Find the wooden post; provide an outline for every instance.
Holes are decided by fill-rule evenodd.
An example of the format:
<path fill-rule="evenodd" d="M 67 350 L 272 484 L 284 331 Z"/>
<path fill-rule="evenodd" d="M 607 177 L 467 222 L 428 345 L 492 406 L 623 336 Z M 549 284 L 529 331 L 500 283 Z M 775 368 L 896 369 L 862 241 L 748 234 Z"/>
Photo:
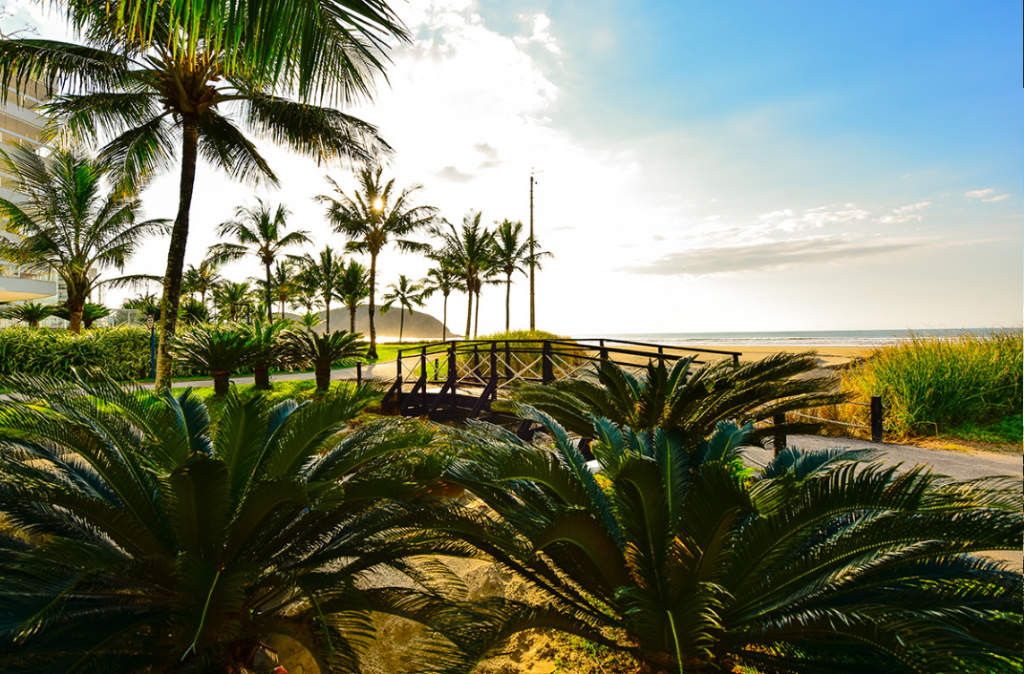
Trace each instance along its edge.
<path fill-rule="evenodd" d="M 505 379 L 507 384 L 512 379 L 513 375 L 511 367 L 511 358 L 509 342 L 507 340 L 504 344 L 504 359 Z"/>
<path fill-rule="evenodd" d="M 478 344 L 474 344 L 473 365 L 473 376 L 482 379 L 479 375 L 479 355 Z"/>
<path fill-rule="evenodd" d="M 784 431 L 777 430 L 774 435 L 774 453 L 777 457 L 784 446 L 786 445 L 787 439 Z M 786 422 L 785 414 L 777 414 L 773 416 L 773 424 L 776 426 L 780 426 Z"/>
<path fill-rule="evenodd" d="M 880 396 L 872 396 L 870 402 L 870 422 L 872 438 L 872 442 L 879 443 L 884 443 L 883 410 L 882 400 Z"/>
<path fill-rule="evenodd" d="M 497 342 L 492 340 L 491 345 L 489 363 L 490 368 L 489 379 L 490 383 L 495 386 L 497 385 L 498 376 L 497 363 Z"/>
<path fill-rule="evenodd" d="M 600 352 L 600 360 L 607 360 L 609 356 L 608 350 L 605 345 L 605 341 L 603 339 L 599 340 Z"/>
<path fill-rule="evenodd" d="M 457 343 L 452 341 L 449 346 L 448 363 L 448 381 L 452 395 L 454 396 L 457 380 Z"/>
<path fill-rule="evenodd" d="M 427 376 L 427 362 L 426 347 L 424 346 L 421 351 L 420 366 L 421 371 L 419 379 L 426 382 Z"/>
<path fill-rule="evenodd" d="M 396 357 L 397 374 L 397 378 L 399 381 L 403 379 L 402 362 L 402 358 L 401 351 L 398 351 Z"/>
<path fill-rule="evenodd" d="M 439 363 L 439 359 L 435 358 L 434 361 L 434 372 L 433 381 L 436 383 L 438 380 Z"/>
<path fill-rule="evenodd" d="M 552 343 L 548 340 L 544 340 L 542 352 L 542 382 L 545 384 L 550 383 L 554 381 L 554 373 L 552 353 Z"/>
<path fill-rule="evenodd" d="M 362 381 L 362 362 L 357 360 L 356 370 L 357 368 L 357 385 L 361 385 Z"/>

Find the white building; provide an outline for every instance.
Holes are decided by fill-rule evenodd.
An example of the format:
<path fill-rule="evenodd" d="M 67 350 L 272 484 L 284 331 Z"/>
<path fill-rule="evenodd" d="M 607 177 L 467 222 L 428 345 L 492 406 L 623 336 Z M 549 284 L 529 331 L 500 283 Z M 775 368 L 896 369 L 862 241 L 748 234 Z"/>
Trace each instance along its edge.
<path fill-rule="evenodd" d="M 0 258 L 0 302 L 35 301 L 45 304 L 55 304 L 66 300 L 66 289 L 61 288 L 62 284 L 54 274 L 31 269 Z M 0 105 L 0 143 L 6 145 L 17 142 L 39 145 L 38 134 L 46 120 L 30 108 L 40 104 L 45 93 L 42 86 L 36 85 L 27 93 L 21 96 L 9 89 L 7 103 Z M 0 197 L 10 200 L 16 200 L 15 193 L 11 191 L 10 179 L 0 172 Z M 43 324 L 53 327 L 64 326 L 65 322 L 59 319 L 49 319 Z M 8 238 L 12 236 L 0 225 L 0 235 Z"/>

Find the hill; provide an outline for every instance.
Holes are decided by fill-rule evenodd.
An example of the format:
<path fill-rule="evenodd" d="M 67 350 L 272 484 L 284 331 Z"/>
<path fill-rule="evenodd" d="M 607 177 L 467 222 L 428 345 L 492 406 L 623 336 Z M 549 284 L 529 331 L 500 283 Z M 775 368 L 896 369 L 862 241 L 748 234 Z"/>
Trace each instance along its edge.
<path fill-rule="evenodd" d="M 442 322 L 427 313 L 418 311 L 413 314 L 395 307 L 382 317 L 378 311 L 375 318 L 375 324 L 378 338 L 398 339 L 399 335 L 400 311 L 405 314 L 403 340 L 442 339 Z M 349 315 L 346 308 L 331 309 L 330 324 L 332 330 L 349 330 Z M 356 316 L 356 332 L 369 333 L 368 309 L 364 306 L 357 309 Z M 321 324 L 314 329 L 320 334 L 326 329 L 325 320 L 325 312 L 320 312 Z M 458 337 L 450 329 L 446 332 L 448 337 Z"/>

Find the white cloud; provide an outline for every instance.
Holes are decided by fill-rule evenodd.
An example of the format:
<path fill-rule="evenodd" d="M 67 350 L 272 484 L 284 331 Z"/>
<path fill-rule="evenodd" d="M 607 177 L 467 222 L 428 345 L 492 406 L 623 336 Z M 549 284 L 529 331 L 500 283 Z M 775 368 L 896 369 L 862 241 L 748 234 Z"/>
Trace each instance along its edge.
<path fill-rule="evenodd" d="M 923 201 L 913 204 L 904 206 L 894 209 L 894 213 L 898 215 L 902 215 L 916 211 L 922 210 L 930 206 L 931 202 L 927 201 Z"/>
<path fill-rule="evenodd" d="M 549 51 L 556 54 L 561 52 L 554 38 L 548 30 L 552 22 L 545 14 L 541 13 L 533 16 L 532 34 L 528 37 L 518 36 L 514 38 L 515 42 L 519 44 L 525 45 L 531 42 L 535 42 L 540 44 Z"/>
<path fill-rule="evenodd" d="M 985 188 L 987 189 L 975 190 L 966 192 L 965 195 L 966 198 L 980 198 L 994 193 L 996 191 L 992 188 Z"/>
<path fill-rule="evenodd" d="M 768 224 L 781 231 L 792 232 L 813 228 L 820 228 L 828 224 L 832 224 L 864 220 L 871 216 L 871 212 L 857 207 L 852 202 L 839 206 L 820 207 L 808 209 L 801 215 L 796 215 L 792 209 L 778 210 L 758 216 L 758 221 Z"/>
<path fill-rule="evenodd" d="M 991 198 L 983 199 L 982 202 L 998 202 L 1006 199 L 1010 197 L 1010 194 L 1003 194 Z"/>
<path fill-rule="evenodd" d="M 925 248 L 931 245 L 930 241 L 903 239 L 868 239 L 844 235 L 830 235 L 764 243 L 698 248 L 666 255 L 651 263 L 627 268 L 634 273 L 673 276 L 703 276 L 786 268 L 801 265 L 831 263 Z"/>

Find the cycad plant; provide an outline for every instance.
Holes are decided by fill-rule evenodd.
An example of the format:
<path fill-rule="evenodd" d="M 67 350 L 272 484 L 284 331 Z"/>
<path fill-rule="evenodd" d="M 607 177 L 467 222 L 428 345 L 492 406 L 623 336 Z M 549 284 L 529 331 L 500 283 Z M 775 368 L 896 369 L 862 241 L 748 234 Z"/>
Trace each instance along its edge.
<path fill-rule="evenodd" d="M 28 302 L 20 304 L 13 304 L 0 307 L 0 317 L 18 321 L 28 324 L 31 328 L 38 328 L 41 321 L 55 315 L 57 308 L 53 305 L 45 305 L 37 303 Z"/>
<path fill-rule="evenodd" d="M 609 360 L 599 361 L 591 377 L 557 381 L 550 385 L 525 384 L 513 390 L 508 403 L 498 403 L 499 408 L 514 409 L 519 405 L 531 405 L 548 414 L 571 432 L 587 437 L 593 432 L 592 416 L 599 416 L 635 430 L 658 428 L 679 431 L 694 445 L 710 435 L 720 421 L 733 420 L 741 424 L 770 420 L 777 415 L 820 406 L 840 404 L 847 399 L 847 395 L 834 392 L 834 381 L 828 377 L 812 376 L 818 362 L 812 353 L 796 354 L 779 353 L 754 362 L 736 364 L 728 360 L 716 360 L 695 368 L 694 357 L 678 359 L 670 369 L 662 363 L 648 365 L 640 377 Z M 759 443 L 766 437 L 780 432 L 788 434 L 816 432 L 820 426 L 794 419 L 783 423 L 757 428 L 750 434 L 750 440 Z"/>
<path fill-rule="evenodd" d="M 272 366 L 280 366 L 285 356 L 284 345 L 282 335 L 291 322 L 279 319 L 274 321 L 255 320 L 252 325 L 244 328 L 249 338 L 253 351 L 250 360 L 252 366 L 256 388 L 269 389 L 270 385 L 269 373 Z"/>
<path fill-rule="evenodd" d="M 857 453 L 841 450 L 806 452 L 786 450 L 757 473 L 744 467 L 741 450 L 750 430 L 725 421 L 695 448 L 678 432 L 656 429 L 637 432 L 597 417 L 592 421 L 599 471 L 595 476 L 566 432 L 545 414 L 524 407 L 523 415 L 548 427 L 554 447 L 541 450 L 496 427 L 483 424 L 454 439 L 466 457 L 453 465 L 445 479 L 465 488 L 488 504 L 490 512 L 448 503 L 429 514 L 440 531 L 455 532 L 534 587 L 530 602 L 499 599 L 451 608 L 445 633 L 461 650 L 447 661 L 449 671 L 469 671 L 482 656 L 503 646 L 517 631 L 542 627 L 558 629 L 636 657 L 645 672 L 679 673 L 753 671 L 765 674 L 883 672 L 1019 672 L 1024 641 L 1022 576 L 1005 564 L 974 553 L 991 550 L 1019 550 L 1024 527 L 1020 478 L 990 478 L 961 483 L 938 477 L 924 469 L 859 462 Z"/>
<path fill-rule="evenodd" d="M 210 374 L 214 383 L 214 395 L 223 396 L 228 393 L 231 374 L 241 368 L 250 366 L 260 351 L 260 346 L 254 342 L 250 329 L 243 326 L 228 324 L 226 325 L 200 325 L 180 334 L 175 343 L 173 352 L 176 364 L 181 368 Z"/>
<path fill-rule="evenodd" d="M 89 330 L 96 321 L 111 315 L 111 309 L 101 304 L 86 302 L 83 306 L 80 318 L 82 327 Z M 72 318 L 72 311 L 66 306 L 58 306 L 54 308 L 53 316 L 57 317 L 70 322 Z"/>
<path fill-rule="evenodd" d="M 340 361 L 366 357 L 366 347 L 359 343 L 360 333 L 353 334 L 343 331 L 316 333 L 311 330 L 290 330 L 282 335 L 285 359 L 291 363 L 314 368 L 317 392 L 325 393 L 329 390 L 331 367 Z"/>
<path fill-rule="evenodd" d="M 224 400 L 214 425 L 205 404 L 187 391 L 179 396 L 121 389 L 107 379 L 93 385 L 50 378 L 8 378 L 4 385 L 18 395 L 0 400 L 0 667 L 11 674 L 143 672 L 236 674 L 273 670 L 273 643 L 309 650 L 321 672 L 359 672 L 358 658 L 374 635 L 370 611 L 401 613 L 422 591 L 383 587 L 362 591 L 372 571 L 388 568 L 442 588 L 450 579 L 415 571 L 414 564 L 433 548 L 425 533 L 392 527 L 400 502 L 423 489 L 410 475 L 430 466 L 413 455 L 428 431 L 403 425 L 402 438 L 396 438 L 394 421 L 371 424 L 343 438 L 338 434 L 366 401 L 350 396 L 311 405 L 285 401 L 270 408 L 259 395 L 244 401 L 233 393 Z M 295 661 L 281 660 L 284 670 L 298 672 Z"/>

